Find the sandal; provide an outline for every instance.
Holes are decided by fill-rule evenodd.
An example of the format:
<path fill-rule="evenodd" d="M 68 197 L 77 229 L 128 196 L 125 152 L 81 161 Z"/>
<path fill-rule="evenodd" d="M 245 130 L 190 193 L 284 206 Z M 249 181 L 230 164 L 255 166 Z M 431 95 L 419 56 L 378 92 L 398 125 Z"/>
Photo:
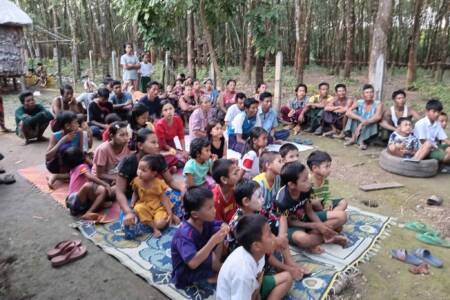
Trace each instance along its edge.
<path fill-rule="evenodd" d="M 423 263 L 423 261 L 419 258 L 415 256 L 408 253 L 407 250 L 403 249 L 394 249 L 392 250 L 391 251 L 391 257 L 405 263 L 415 265 L 417 266 Z"/>
<path fill-rule="evenodd" d="M 0 177 L 0 184 L 12 184 L 16 182 L 15 177 L 11 174 L 7 174 L 2 177 Z"/>
<path fill-rule="evenodd" d="M 365 151 L 363 150 L 367 150 L 368 147 L 367 144 L 360 144 L 359 149 Z"/>
<path fill-rule="evenodd" d="M 404 227 L 405 228 L 413 231 L 419 233 L 424 233 L 429 232 L 438 235 L 438 233 L 433 229 L 429 227 L 425 224 L 421 222 L 417 221 L 418 222 L 410 222 L 405 224 Z"/>
<path fill-rule="evenodd" d="M 433 206 L 438 206 L 442 205 L 443 201 L 442 198 L 437 197 L 439 196 L 434 195 L 430 196 L 427 200 L 427 204 L 432 206 L 435 205 Z"/>
<path fill-rule="evenodd" d="M 354 141 L 350 139 L 351 140 L 348 140 L 344 142 L 344 146 L 350 146 L 355 144 L 355 142 Z"/>
<path fill-rule="evenodd" d="M 418 266 L 413 266 L 408 269 L 412 274 L 417 274 L 415 275 L 421 274 L 425 274 L 425 275 L 429 274 L 429 272 L 428 265 L 425 263 L 423 263 Z"/>
<path fill-rule="evenodd" d="M 431 232 L 424 232 L 426 233 L 417 234 L 416 237 L 418 240 L 427 244 L 438 246 L 446 248 L 450 248 L 450 241 L 441 238 L 439 234 Z"/>
<path fill-rule="evenodd" d="M 428 264 L 434 267 L 438 268 L 442 268 L 443 266 L 443 262 L 438 258 L 432 255 L 430 251 L 426 249 L 420 248 L 416 249 L 413 252 L 416 257 L 418 257 Z"/>
<path fill-rule="evenodd" d="M 76 246 L 72 243 L 69 250 L 65 254 L 53 257 L 51 260 L 52 267 L 60 267 L 71 262 L 72 262 L 85 256 L 87 252 L 87 250 L 86 246 Z"/>
<path fill-rule="evenodd" d="M 60 242 L 55 246 L 55 247 L 47 251 L 47 255 L 48 259 L 50 259 L 56 256 L 60 255 L 64 253 L 69 249 L 71 249 L 72 244 L 75 246 L 80 246 L 81 244 L 81 240 L 65 240 Z"/>

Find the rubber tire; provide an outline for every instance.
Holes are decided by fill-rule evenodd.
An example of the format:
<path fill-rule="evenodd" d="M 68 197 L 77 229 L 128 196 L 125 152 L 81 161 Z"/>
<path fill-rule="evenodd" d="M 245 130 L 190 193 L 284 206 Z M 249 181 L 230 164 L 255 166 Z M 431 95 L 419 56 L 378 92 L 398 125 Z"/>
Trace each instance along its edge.
<path fill-rule="evenodd" d="M 419 178 L 432 177 L 438 174 L 439 168 L 439 162 L 435 159 L 429 159 L 423 160 L 417 163 L 404 161 L 402 158 L 394 156 L 388 153 L 386 149 L 380 153 L 379 160 L 379 164 L 381 168 L 391 173 L 409 177 L 417 177 Z"/>

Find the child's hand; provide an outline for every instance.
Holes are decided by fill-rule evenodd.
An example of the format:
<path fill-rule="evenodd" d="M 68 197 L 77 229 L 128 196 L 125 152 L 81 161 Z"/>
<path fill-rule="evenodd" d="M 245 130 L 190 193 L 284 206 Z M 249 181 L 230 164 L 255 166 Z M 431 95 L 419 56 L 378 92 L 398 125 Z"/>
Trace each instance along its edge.
<path fill-rule="evenodd" d="M 226 233 L 227 235 L 230 231 L 230 228 L 228 224 L 224 223 L 222 223 L 220 230 L 227 232 Z"/>
<path fill-rule="evenodd" d="M 211 154 L 211 158 L 213 162 L 214 161 L 218 159 L 218 155 L 216 154 Z"/>
<path fill-rule="evenodd" d="M 227 224 L 223 223 L 221 227 L 211 238 L 212 241 L 214 245 L 216 245 L 224 241 L 225 237 L 227 236 L 229 232 L 229 228 Z"/>
<path fill-rule="evenodd" d="M 123 223 L 125 224 L 123 225 L 134 225 L 136 220 L 136 218 L 135 214 L 131 211 L 127 213 L 126 213 L 124 217 Z"/>
<path fill-rule="evenodd" d="M 176 215 L 175 214 L 171 214 L 171 216 L 169 222 L 171 224 L 177 225 L 181 222 L 180 218 Z"/>
<path fill-rule="evenodd" d="M 293 117 L 295 113 L 295 110 L 291 109 L 288 114 L 288 117 Z"/>
<path fill-rule="evenodd" d="M 68 133 L 63 137 L 64 142 L 68 142 L 73 140 L 75 138 L 76 134 L 79 131 L 72 131 Z"/>
<path fill-rule="evenodd" d="M 325 241 L 332 239 L 336 234 L 337 236 L 337 232 L 336 232 L 332 229 L 323 223 L 319 223 L 317 229 L 322 235 Z"/>
<path fill-rule="evenodd" d="M 331 211 L 333 209 L 333 205 L 331 201 L 329 202 L 324 203 L 324 210 L 329 211 Z"/>
<path fill-rule="evenodd" d="M 290 273 L 294 280 L 299 280 L 303 278 L 303 275 L 304 273 L 302 268 L 298 266 L 288 266 L 288 272 Z"/>
<path fill-rule="evenodd" d="M 168 151 L 170 155 L 176 155 L 177 153 L 176 149 L 174 148 L 170 148 L 170 150 Z"/>
<path fill-rule="evenodd" d="M 277 236 L 275 239 L 276 247 L 281 250 L 287 249 L 289 246 L 288 240 L 286 236 L 282 237 L 281 236 Z"/>

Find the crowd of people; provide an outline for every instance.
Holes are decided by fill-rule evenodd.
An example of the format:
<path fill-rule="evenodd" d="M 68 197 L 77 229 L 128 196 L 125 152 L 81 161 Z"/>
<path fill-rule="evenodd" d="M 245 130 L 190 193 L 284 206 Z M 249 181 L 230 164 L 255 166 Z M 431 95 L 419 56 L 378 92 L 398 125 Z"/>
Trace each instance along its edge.
<path fill-rule="evenodd" d="M 136 72 L 143 68 L 127 44 L 127 52 L 121 60 L 124 70 L 123 82 L 108 77 L 96 92 L 75 96 L 71 85 L 62 86 L 60 95 L 53 100 L 50 111 L 36 103 L 31 92 L 23 92 L 19 98 L 21 105 L 16 111 L 17 134 L 28 142 L 33 139 L 44 140 L 43 133 L 49 125 L 52 132 L 45 158 L 47 169 L 52 174 L 47 181 L 51 188 L 58 179 L 70 181 L 66 203 L 72 215 L 89 220 L 96 220 L 101 209 L 117 201 L 123 211 L 122 220 L 125 237 L 131 239 L 145 232 L 151 232 L 156 239 L 169 224 L 179 225 L 173 238 L 171 252 L 173 267 L 172 281 L 178 289 L 200 282 L 217 282 L 217 299 L 248 299 L 258 294 L 264 299 L 281 299 L 289 290 L 293 281 L 308 275 L 309 271 L 295 262 L 289 251 L 289 244 L 318 255 L 323 252 L 322 243 L 332 243 L 345 247 L 347 240 L 341 232 L 346 220 L 347 201 L 329 195 L 329 178 L 332 158 L 327 152 L 315 150 L 302 163 L 297 146 L 286 141 L 289 136 L 305 132 L 343 140 L 346 146 L 357 144 L 364 151 L 375 138 L 384 141 L 391 155 L 420 160 L 433 157 L 444 164 L 450 163 L 450 141 L 445 133 L 448 118 L 439 100 L 431 99 L 426 104 L 426 114 L 423 118 L 406 103 L 406 93 L 400 89 L 392 94 L 393 105 L 384 109 L 383 103 L 374 99 L 374 88 L 368 84 L 362 86 L 362 99 L 349 98 L 345 84 L 337 84 L 332 96 L 327 82 L 319 83 L 317 95 L 308 96 L 308 86 L 299 83 L 292 99 L 277 112 L 272 107 L 272 95 L 265 84 L 258 85 L 255 95 L 250 97 L 236 90 L 236 80 L 228 80 L 223 91 L 217 92 L 211 79 L 201 81 L 179 74 L 175 83 L 162 90 L 159 83 L 150 79 L 151 71 L 147 70 L 140 83 L 146 86 L 145 95 L 135 102 L 130 90 L 137 86 Z M 266 146 L 274 143 L 281 144 L 280 152 L 268 151 Z M 175 199 L 169 196 L 169 189 L 180 191 L 183 197 Z M 240 159 L 229 159 L 227 153 L 232 150 L 241 154 Z M 92 150 L 94 137 L 103 142 Z M 149 57 L 146 53 L 144 63 L 148 63 Z"/>

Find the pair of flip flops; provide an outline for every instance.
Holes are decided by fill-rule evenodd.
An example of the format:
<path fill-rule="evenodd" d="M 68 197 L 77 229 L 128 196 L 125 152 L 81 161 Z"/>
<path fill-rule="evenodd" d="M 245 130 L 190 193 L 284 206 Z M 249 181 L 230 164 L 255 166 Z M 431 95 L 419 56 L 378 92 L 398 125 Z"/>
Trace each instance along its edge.
<path fill-rule="evenodd" d="M 87 249 L 85 245 L 81 245 L 81 240 L 67 240 L 59 242 L 54 248 L 47 251 L 47 258 L 51 261 L 52 267 L 57 268 L 77 260 L 83 257 L 87 254 Z"/>
<path fill-rule="evenodd" d="M 430 251 L 422 248 L 418 248 L 409 253 L 406 249 L 395 249 L 391 250 L 391 254 L 392 258 L 396 259 L 405 263 L 410 264 L 415 266 L 419 266 L 422 264 L 428 264 L 434 267 L 439 268 L 443 268 L 443 262 L 438 258 L 432 255 Z"/>
<path fill-rule="evenodd" d="M 412 222 L 405 224 L 405 228 L 413 231 L 417 233 L 415 238 L 422 242 L 430 245 L 443 247 L 446 248 L 450 248 L 450 241 L 443 239 L 439 233 L 435 230 L 420 222 Z"/>
<path fill-rule="evenodd" d="M 14 175 L 10 174 L 8 174 L 0 176 L 0 184 L 12 184 L 16 182 Z"/>
<path fill-rule="evenodd" d="M 295 138 L 292 141 L 295 143 L 305 145 L 313 145 L 313 141 L 309 139 Z"/>

